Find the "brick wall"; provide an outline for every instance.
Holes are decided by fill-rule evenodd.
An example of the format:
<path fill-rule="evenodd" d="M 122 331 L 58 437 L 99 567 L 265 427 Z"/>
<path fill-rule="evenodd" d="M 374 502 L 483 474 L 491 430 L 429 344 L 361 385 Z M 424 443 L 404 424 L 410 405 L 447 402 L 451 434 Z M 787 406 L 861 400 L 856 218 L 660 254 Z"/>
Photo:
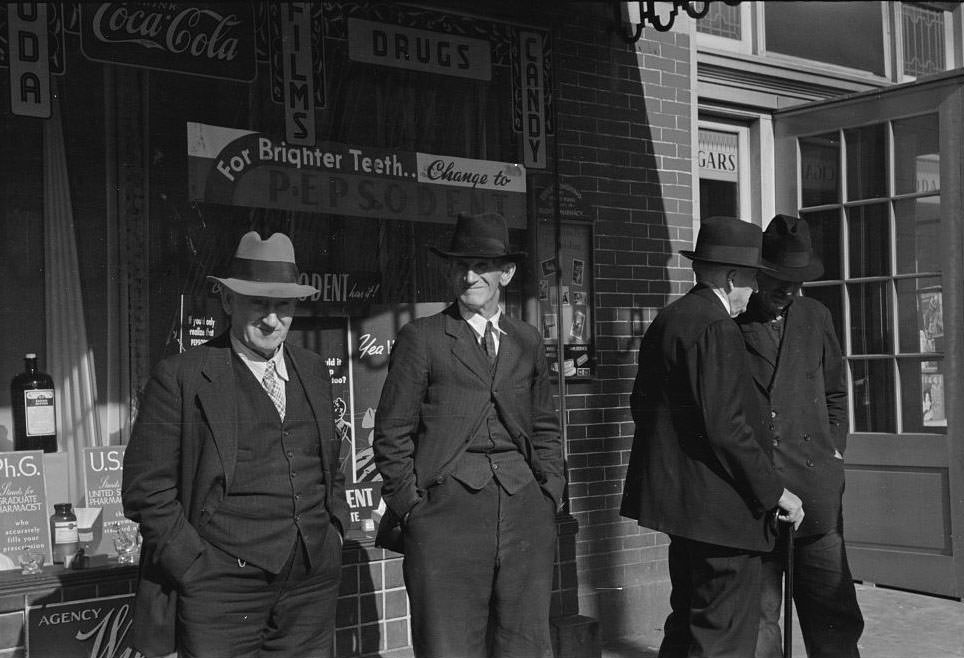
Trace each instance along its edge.
<path fill-rule="evenodd" d="M 598 618 L 603 639 L 642 634 L 657 636 L 669 606 L 665 535 L 638 528 L 635 523 L 621 517 L 618 510 L 634 427 L 628 405 L 635 374 L 639 336 L 660 308 L 691 285 L 691 271 L 676 251 L 692 246 L 692 94 L 690 38 L 681 20 L 682 31 L 659 33 L 647 28 L 638 44 L 627 44 L 611 31 L 610 8 L 583 5 L 582 12 L 562 19 L 555 43 L 560 171 L 561 181 L 574 186 L 594 209 L 597 353 L 599 378 L 593 383 L 569 385 L 567 403 L 571 511 L 580 526 L 575 546 L 580 613 Z"/>

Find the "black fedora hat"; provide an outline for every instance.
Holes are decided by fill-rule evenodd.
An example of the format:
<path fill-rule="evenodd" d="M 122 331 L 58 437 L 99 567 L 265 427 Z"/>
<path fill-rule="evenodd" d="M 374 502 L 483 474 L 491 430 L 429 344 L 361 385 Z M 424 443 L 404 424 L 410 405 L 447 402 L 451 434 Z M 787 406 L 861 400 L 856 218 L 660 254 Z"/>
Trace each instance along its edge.
<path fill-rule="evenodd" d="M 721 217 L 717 216 L 702 220 L 694 250 L 680 250 L 680 254 L 692 260 L 760 269 L 767 269 L 761 261 L 762 232 L 758 226 L 732 217 Z"/>
<path fill-rule="evenodd" d="M 802 282 L 815 280 L 823 274 L 824 268 L 821 260 L 813 251 L 808 223 L 803 219 L 791 215 L 778 214 L 771 221 L 763 233 L 762 258 L 775 277 L 789 282 Z"/>
<path fill-rule="evenodd" d="M 448 250 L 430 247 L 431 252 L 444 257 L 455 258 L 468 258 L 503 259 L 516 261 L 525 257 L 527 253 L 520 251 L 510 251 L 507 225 L 503 215 L 493 212 L 478 214 L 459 213 L 455 230 Z"/>
<path fill-rule="evenodd" d="M 207 276 L 207 280 L 216 281 L 237 294 L 256 297 L 281 298 L 299 298 L 309 296 L 319 292 L 316 288 L 299 283 L 300 275 L 295 262 L 294 249 L 290 239 L 285 234 L 275 233 L 266 240 L 262 240 L 257 232 L 251 231 L 241 237 L 230 266 L 228 277 Z"/>

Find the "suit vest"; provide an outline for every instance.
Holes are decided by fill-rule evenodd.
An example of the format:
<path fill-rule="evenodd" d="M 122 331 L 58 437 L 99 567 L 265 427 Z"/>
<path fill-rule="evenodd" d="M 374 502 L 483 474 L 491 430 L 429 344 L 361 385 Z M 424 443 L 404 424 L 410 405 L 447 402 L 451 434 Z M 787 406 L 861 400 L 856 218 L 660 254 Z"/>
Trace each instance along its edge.
<path fill-rule="evenodd" d="M 503 489 L 511 495 L 522 489 L 535 479 L 531 469 L 524 456 L 500 418 L 494 400 L 490 397 L 487 407 L 485 421 L 471 439 L 468 448 L 456 463 L 452 476 L 473 490 L 481 490 L 494 478 Z M 489 370 L 494 374 L 494 366 Z"/>
<path fill-rule="evenodd" d="M 325 507 L 325 477 L 320 451 L 320 439 L 315 418 L 300 380 L 289 362 L 285 360 L 290 376 L 286 386 L 286 415 L 283 423 L 270 398 L 245 364 L 235 355 L 232 360 L 238 397 L 237 460 L 231 487 L 203 530 L 204 538 L 228 553 L 273 573 L 281 571 L 290 554 L 296 538 L 301 537 L 309 559 L 318 554 L 330 525 L 330 519 Z"/>

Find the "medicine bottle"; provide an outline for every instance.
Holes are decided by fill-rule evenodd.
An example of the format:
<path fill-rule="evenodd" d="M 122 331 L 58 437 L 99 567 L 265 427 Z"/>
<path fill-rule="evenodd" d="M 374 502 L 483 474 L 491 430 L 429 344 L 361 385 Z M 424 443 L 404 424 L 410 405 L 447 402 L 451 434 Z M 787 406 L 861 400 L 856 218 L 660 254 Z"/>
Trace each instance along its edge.
<path fill-rule="evenodd" d="M 73 556 L 79 547 L 78 527 L 77 520 L 70 503 L 54 504 L 55 512 L 50 518 L 50 525 L 53 559 L 53 564 L 64 564 L 69 556 Z"/>

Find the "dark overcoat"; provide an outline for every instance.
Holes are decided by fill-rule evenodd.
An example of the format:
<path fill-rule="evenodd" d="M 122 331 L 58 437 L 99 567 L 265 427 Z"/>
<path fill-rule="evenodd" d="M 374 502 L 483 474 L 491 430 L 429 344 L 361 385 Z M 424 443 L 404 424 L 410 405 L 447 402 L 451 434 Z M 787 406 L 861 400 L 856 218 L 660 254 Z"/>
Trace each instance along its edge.
<path fill-rule="evenodd" d="M 133 643 L 146 655 L 165 654 L 175 651 L 174 627 L 179 579 L 204 549 L 198 529 L 213 514 L 231 486 L 237 458 L 236 406 L 238 402 L 229 335 L 225 333 L 205 344 L 161 361 L 149 380 L 125 455 L 122 492 L 125 514 L 140 525 L 143 541 L 134 616 Z M 329 372 L 320 355 L 288 344 L 285 348 L 294 372 L 290 375 L 299 377 L 316 420 L 325 479 L 327 511 L 342 531 L 349 526 L 343 474 L 338 469 L 339 439 L 334 426 Z"/>
<path fill-rule="evenodd" d="M 553 406 L 543 342 L 535 327 L 502 314 L 500 322 L 501 335 L 496 371 L 492 374 L 472 328 L 461 318 L 457 302 L 436 315 L 411 321 L 401 329 L 392 348 L 390 368 L 377 409 L 373 445 L 376 464 L 383 477 L 382 495 L 396 519 L 402 518 L 422 497 L 424 490 L 443 481 L 485 417 L 491 401 L 543 490 L 559 505 L 566 481 L 558 418 Z"/>
<path fill-rule="evenodd" d="M 784 313 L 783 339 L 778 349 L 763 318 L 753 306 L 737 319 L 747 347 L 753 390 L 756 396 L 766 439 L 776 469 L 790 490 L 802 499 L 806 517 L 797 532 L 798 536 L 821 535 L 836 529 L 841 518 L 841 500 L 844 483 L 844 460 L 847 431 L 847 396 L 842 354 L 828 309 L 818 301 L 805 297 L 796 297 Z"/>
<path fill-rule="evenodd" d="M 739 329 L 713 290 L 700 284 L 658 314 L 642 339 L 631 407 L 636 427 L 620 512 L 645 527 L 701 542 L 751 551 L 771 550 L 774 540 L 767 513 L 775 508 L 784 488 L 759 440 L 759 432 L 750 423 L 758 414 L 745 411 L 753 399 L 746 391 L 749 378 L 745 350 Z"/>

